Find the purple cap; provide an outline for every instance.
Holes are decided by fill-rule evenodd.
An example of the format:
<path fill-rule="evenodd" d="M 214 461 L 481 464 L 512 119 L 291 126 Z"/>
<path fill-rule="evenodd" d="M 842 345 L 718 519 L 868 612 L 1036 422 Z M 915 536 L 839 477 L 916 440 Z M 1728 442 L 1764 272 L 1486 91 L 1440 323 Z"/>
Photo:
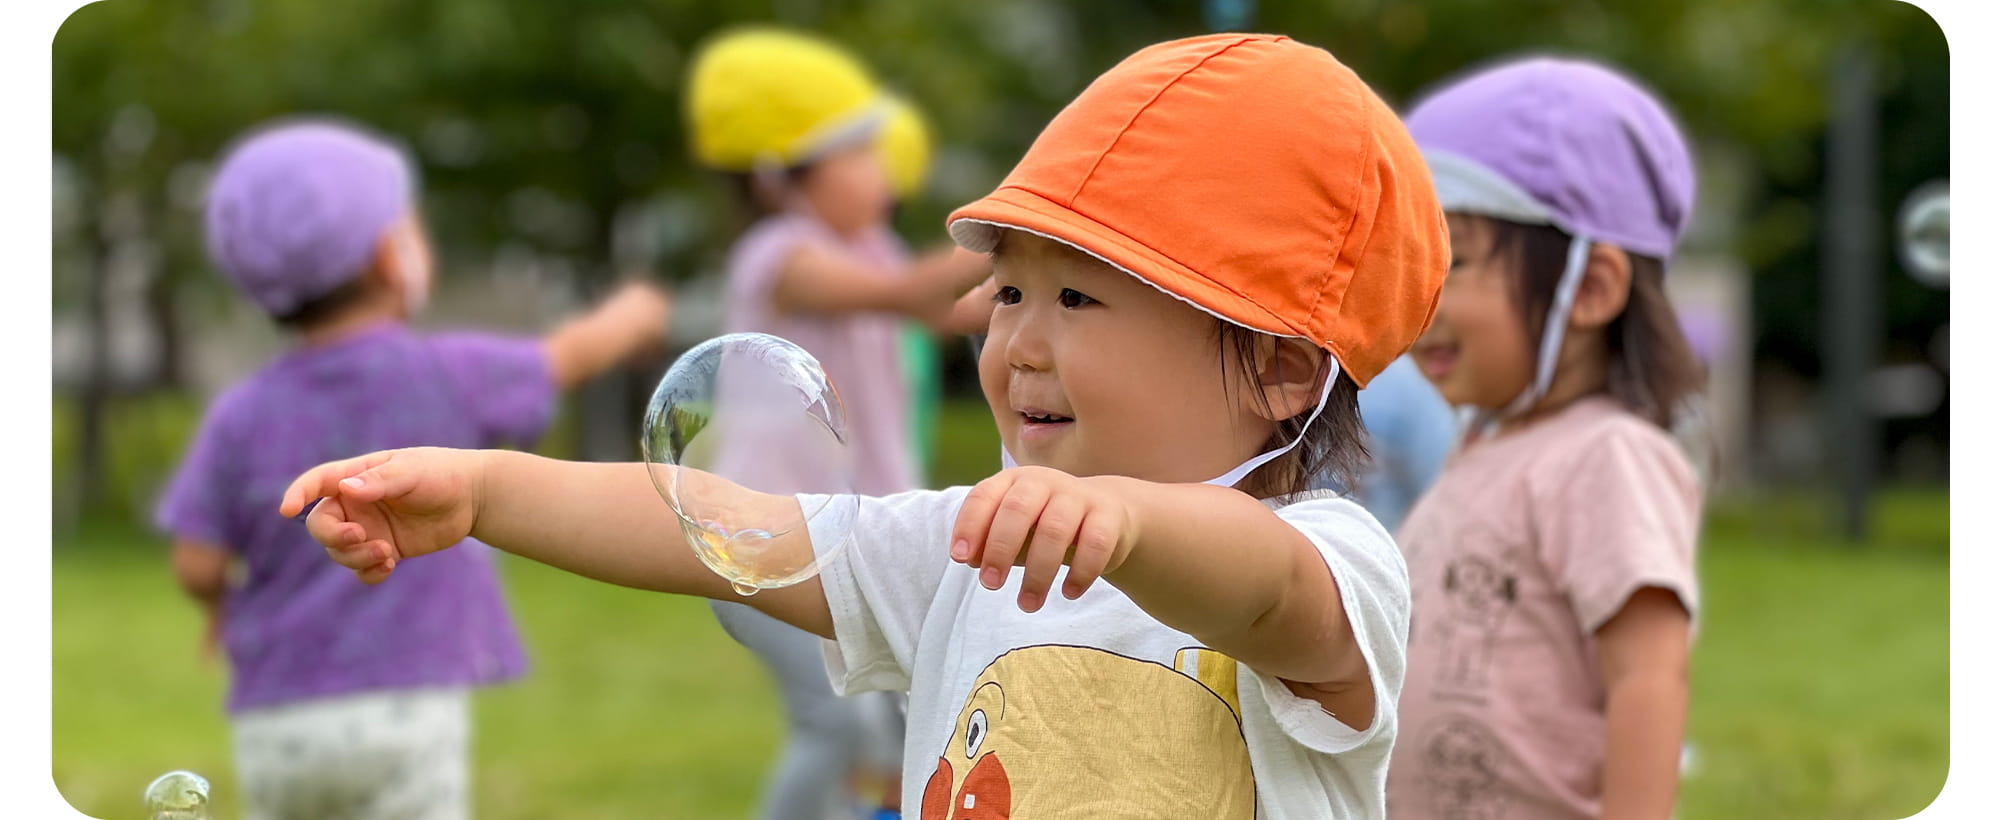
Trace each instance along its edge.
<path fill-rule="evenodd" d="M 1685 140 L 1669 111 L 1639 83 L 1601 65 L 1581 60 L 1536 57 L 1509 61 L 1457 79 L 1425 96 L 1404 119 L 1429 165 L 1445 211 L 1483 215 L 1528 224 L 1547 224 L 1637 253 L 1669 259 L 1691 215 L 1695 190 L 1694 166 Z"/>
<path fill-rule="evenodd" d="M 411 209 L 413 173 L 403 153 L 387 140 L 354 126 L 323 120 L 288 120 L 261 127 L 243 138 L 228 151 L 212 181 L 206 202 L 205 225 L 209 254 L 216 265 L 247 296 L 272 315 L 283 316 L 361 275 L 384 232 Z"/>

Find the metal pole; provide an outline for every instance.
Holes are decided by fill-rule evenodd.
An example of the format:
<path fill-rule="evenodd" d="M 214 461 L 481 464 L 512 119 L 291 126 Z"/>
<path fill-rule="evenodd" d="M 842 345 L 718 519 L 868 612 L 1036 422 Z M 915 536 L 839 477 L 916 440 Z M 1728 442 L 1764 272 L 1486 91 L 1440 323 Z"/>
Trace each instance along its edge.
<path fill-rule="evenodd" d="M 1878 460 L 1878 436 L 1866 380 L 1876 362 L 1882 329 L 1879 281 L 1883 271 L 1877 198 L 1878 148 L 1873 59 L 1864 46 L 1855 45 L 1840 54 L 1831 73 L 1824 236 L 1822 240 L 1824 385 L 1827 426 L 1827 455 L 1838 477 L 1837 514 L 1844 536 L 1857 542 L 1869 532 L 1869 508 Z"/>

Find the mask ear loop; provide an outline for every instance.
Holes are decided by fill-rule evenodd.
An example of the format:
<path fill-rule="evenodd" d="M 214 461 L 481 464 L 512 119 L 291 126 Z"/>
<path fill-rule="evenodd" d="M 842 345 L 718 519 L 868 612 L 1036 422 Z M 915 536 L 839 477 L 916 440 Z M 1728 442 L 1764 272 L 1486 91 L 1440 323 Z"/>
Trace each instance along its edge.
<path fill-rule="evenodd" d="M 1591 242 L 1587 236 L 1579 233 L 1572 238 L 1565 267 L 1548 311 L 1540 338 L 1534 378 L 1530 386 L 1497 413 L 1486 414 L 1479 425 L 1482 433 L 1489 432 L 1501 420 L 1525 412 L 1546 395 L 1554 374 L 1555 364 L 1586 265 Z"/>
<path fill-rule="evenodd" d="M 1329 358 L 1332 365 L 1322 383 L 1318 399 L 1306 421 L 1301 427 L 1299 435 L 1282 448 L 1265 452 L 1221 475 L 1200 483 L 1228 487 L 1233 487 L 1258 468 L 1296 448 L 1303 440 L 1306 432 L 1323 412 L 1339 371 L 1339 363 Z M 1010 469 L 1020 466 L 1006 449 L 1004 442 L 1001 446 L 1002 469 Z"/>

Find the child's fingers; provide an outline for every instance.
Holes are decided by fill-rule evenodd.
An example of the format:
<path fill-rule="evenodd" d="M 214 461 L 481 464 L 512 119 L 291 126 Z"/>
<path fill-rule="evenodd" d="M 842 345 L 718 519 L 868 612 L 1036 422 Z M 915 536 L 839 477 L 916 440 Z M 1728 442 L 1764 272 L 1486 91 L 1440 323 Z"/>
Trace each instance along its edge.
<path fill-rule="evenodd" d="M 1004 583 L 1049 499 L 1049 489 L 1040 483 L 1015 482 L 998 505 L 987 531 L 984 549 L 979 561 L 981 583 L 989 589 L 999 589 Z"/>
<path fill-rule="evenodd" d="M 355 569 L 356 578 L 364 583 L 372 585 L 377 584 L 388 578 L 395 566 L 395 561 L 391 559 L 365 568 Z"/>
<path fill-rule="evenodd" d="M 988 478 L 976 484 L 963 501 L 953 527 L 951 553 L 952 559 L 970 566 L 980 566 L 990 526 L 1000 503 L 1014 482 L 1016 472 L 1009 470 Z"/>
<path fill-rule="evenodd" d="M 337 498 L 331 498 L 313 507 L 311 514 L 306 515 L 305 524 L 308 534 L 328 548 L 352 546 L 365 540 L 365 528 L 360 524 L 348 519 L 345 508 Z"/>
<path fill-rule="evenodd" d="M 1038 611 L 1047 597 L 1049 588 L 1068 555 L 1079 525 L 1084 516 L 1084 504 L 1073 495 L 1054 497 L 1047 503 L 1037 520 L 1023 562 L 1024 568 L 1018 602 L 1024 612 Z"/>
<path fill-rule="evenodd" d="M 285 517 L 295 517 L 314 499 L 334 496 L 340 492 L 340 481 L 388 461 L 395 451 L 379 451 L 354 458 L 325 463 L 313 468 L 296 478 L 285 490 L 279 512 Z"/>
<path fill-rule="evenodd" d="M 358 571 L 394 561 L 396 557 L 396 551 L 385 541 L 378 539 L 337 546 L 326 546 L 325 551 L 329 558 L 347 568 Z"/>
<path fill-rule="evenodd" d="M 1099 513 L 1086 515 L 1077 530 L 1074 550 L 1069 562 L 1069 570 L 1063 586 L 1063 596 L 1073 600 L 1079 598 L 1103 573 L 1115 550 L 1120 527 L 1115 516 Z"/>
<path fill-rule="evenodd" d="M 391 457 L 365 470 L 342 479 L 338 483 L 339 491 L 344 498 L 363 503 L 367 503 L 408 494 L 414 489 L 419 479 L 419 472 Z"/>

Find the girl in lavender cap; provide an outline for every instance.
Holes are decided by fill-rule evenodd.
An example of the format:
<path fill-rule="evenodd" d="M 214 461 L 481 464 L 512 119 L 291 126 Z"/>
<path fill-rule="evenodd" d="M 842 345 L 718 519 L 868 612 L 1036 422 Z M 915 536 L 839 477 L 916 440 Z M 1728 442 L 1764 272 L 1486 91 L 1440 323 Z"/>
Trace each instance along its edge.
<path fill-rule="evenodd" d="M 539 339 L 472 332 L 421 334 L 405 326 L 430 294 L 433 261 L 417 210 L 410 164 L 392 144 L 359 128 L 323 120 L 290 120 L 253 131 L 226 152 L 206 199 L 205 230 L 212 262 L 239 291 L 296 336 L 290 349 L 216 398 L 157 509 L 156 524 L 174 539 L 173 564 L 178 581 L 207 613 L 209 646 L 226 648 L 231 674 L 228 708 L 247 817 L 253 820 L 355 818 L 464 818 L 468 816 L 469 688 L 517 678 L 525 662 L 486 549 L 475 545 L 418 568 L 418 582 L 390 587 L 361 586 L 327 560 L 302 525 L 270 516 L 291 476 L 317 463 L 386 447 L 441 445 L 473 447 L 532 442 L 549 423 L 557 394 L 662 340 L 669 301 L 652 285 L 630 284 L 595 309 Z"/>
<path fill-rule="evenodd" d="M 1643 88 L 1612 70 L 1583 61 L 1537 58 L 1508 62 L 1452 83 L 1417 104 L 1406 121 L 1430 167 L 1450 231 L 1452 262 L 1434 324 L 1417 340 L 1412 356 L 1448 401 L 1470 409 L 1476 421 L 1439 479 L 1416 505 L 1398 533 L 1414 592 L 1408 668 L 1388 789 L 1389 816 L 1408 820 L 1550 820 L 1669 817 L 1673 809 L 1687 696 L 1687 664 L 1698 600 L 1694 558 L 1702 492 L 1690 463 L 1668 432 L 1704 378 L 1664 294 L 1663 273 L 1689 218 L 1696 185 L 1689 151 L 1669 112 Z"/>

